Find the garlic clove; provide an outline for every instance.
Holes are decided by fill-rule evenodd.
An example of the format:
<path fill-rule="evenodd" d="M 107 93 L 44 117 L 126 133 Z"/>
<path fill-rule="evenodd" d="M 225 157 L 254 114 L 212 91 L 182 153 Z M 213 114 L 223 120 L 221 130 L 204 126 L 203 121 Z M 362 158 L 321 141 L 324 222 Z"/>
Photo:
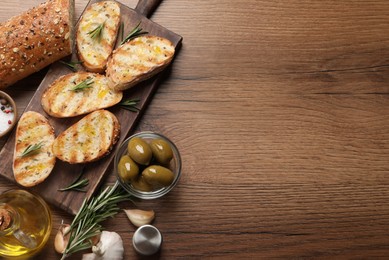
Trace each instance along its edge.
<path fill-rule="evenodd" d="M 152 210 L 147 210 L 149 211 L 144 210 L 134 209 L 130 209 L 128 210 L 124 210 L 131 223 L 137 227 L 139 227 L 143 225 L 149 224 L 154 220 L 155 216 L 155 212 Z"/>
<path fill-rule="evenodd" d="M 90 241 L 91 241 L 93 246 L 97 245 L 97 244 L 100 240 L 101 234 L 99 234 L 95 235 L 94 237 L 92 237 Z"/>
<path fill-rule="evenodd" d="M 70 230 L 70 225 L 68 224 L 61 224 L 61 225 L 55 237 L 54 243 L 54 247 L 56 252 L 62 254 L 65 250 L 69 241 L 70 233 L 66 233 Z M 100 238 L 100 235 L 97 235 L 93 237 L 91 239 L 93 245 L 95 245 L 99 242 Z"/>
<path fill-rule="evenodd" d="M 68 224 L 62 224 L 59 229 L 55 237 L 54 243 L 54 247 L 56 252 L 62 254 L 65 250 L 69 241 L 69 239 L 70 233 L 66 234 L 70 229 L 70 225 Z"/>

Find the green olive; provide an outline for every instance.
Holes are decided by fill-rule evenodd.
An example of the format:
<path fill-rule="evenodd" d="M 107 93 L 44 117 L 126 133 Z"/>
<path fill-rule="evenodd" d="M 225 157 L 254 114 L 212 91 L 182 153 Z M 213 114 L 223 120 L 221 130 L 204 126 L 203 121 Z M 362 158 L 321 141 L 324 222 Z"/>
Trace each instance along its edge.
<path fill-rule="evenodd" d="M 137 176 L 139 172 L 139 168 L 137 164 L 127 155 L 125 155 L 121 157 L 121 158 L 118 165 L 118 173 L 120 177 L 123 181 L 128 182 L 130 181 Z"/>
<path fill-rule="evenodd" d="M 137 137 L 135 137 L 130 140 L 128 144 L 128 153 L 131 158 L 136 162 L 142 165 L 148 165 L 152 157 L 152 153 L 149 144 L 142 139 Z"/>
<path fill-rule="evenodd" d="M 151 141 L 150 145 L 154 158 L 161 164 L 166 165 L 170 162 L 173 157 L 173 152 L 171 147 L 165 140 L 161 139 L 155 139 Z"/>
<path fill-rule="evenodd" d="M 174 175 L 172 171 L 169 169 L 162 166 L 156 165 L 152 165 L 143 170 L 142 175 L 147 183 L 148 183 L 156 187 L 164 187 L 168 186 L 172 183 L 174 179 Z"/>
<path fill-rule="evenodd" d="M 132 180 L 131 184 L 133 187 L 135 189 L 140 191 L 149 192 L 153 190 L 153 188 L 150 184 L 146 182 L 143 176 L 139 176 L 138 178 Z"/>

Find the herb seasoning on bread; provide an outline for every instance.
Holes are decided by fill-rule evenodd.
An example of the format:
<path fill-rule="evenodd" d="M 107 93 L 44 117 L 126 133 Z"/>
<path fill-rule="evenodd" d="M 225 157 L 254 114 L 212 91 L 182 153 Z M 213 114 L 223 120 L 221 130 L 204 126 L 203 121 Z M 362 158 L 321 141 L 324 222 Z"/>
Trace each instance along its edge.
<path fill-rule="evenodd" d="M 83 62 L 83 66 L 89 71 L 92 72 L 103 73 L 105 70 L 107 61 L 113 50 L 117 37 L 118 32 L 120 25 L 120 8 L 119 4 L 113 1 L 102 1 L 93 4 L 87 9 L 82 16 L 77 29 L 76 38 L 77 48 L 79 59 Z"/>
<path fill-rule="evenodd" d="M 169 65 L 173 58 L 175 51 L 173 44 L 168 40 L 164 38 L 155 36 L 141 36 L 127 42 L 114 51 L 107 64 L 106 76 L 108 76 L 110 87 L 116 90 L 124 90 L 130 88 L 138 83 L 155 75 Z"/>
<path fill-rule="evenodd" d="M 120 125 L 118 120 L 114 114 L 106 110 L 98 110 L 89 114 L 63 132 L 55 139 L 53 146 L 53 151 L 56 157 L 63 161 L 73 164 L 78 163 L 85 163 L 95 161 L 103 157 L 109 153 L 119 138 L 120 130 Z"/>
<path fill-rule="evenodd" d="M 16 138 L 13 161 L 13 171 L 16 182 L 23 186 L 28 187 L 34 186 L 44 181 L 50 174 L 55 164 L 56 159 L 52 151 L 52 147 L 55 137 L 54 131 L 47 118 L 37 112 L 29 111 L 23 114 L 18 123 L 16 133 Z"/>
<path fill-rule="evenodd" d="M 71 117 L 88 113 L 100 109 L 110 107 L 120 102 L 123 96 L 122 92 L 113 90 L 108 87 L 108 81 L 106 77 L 99 74 L 87 72 L 77 72 L 65 75 L 59 78 L 50 85 L 45 91 L 42 96 L 41 103 L 45 112 L 54 117 L 64 118 L 65 117 Z"/>

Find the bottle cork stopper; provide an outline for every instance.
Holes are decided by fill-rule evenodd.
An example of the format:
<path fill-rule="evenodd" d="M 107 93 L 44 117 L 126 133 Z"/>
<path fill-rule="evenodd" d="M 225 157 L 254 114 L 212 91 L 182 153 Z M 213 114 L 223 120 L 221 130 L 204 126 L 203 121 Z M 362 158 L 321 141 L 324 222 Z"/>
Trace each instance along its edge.
<path fill-rule="evenodd" d="M 0 231 L 2 231 L 6 229 L 10 226 L 11 221 L 11 217 L 9 211 L 8 211 L 4 209 L 0 209 Z"/>

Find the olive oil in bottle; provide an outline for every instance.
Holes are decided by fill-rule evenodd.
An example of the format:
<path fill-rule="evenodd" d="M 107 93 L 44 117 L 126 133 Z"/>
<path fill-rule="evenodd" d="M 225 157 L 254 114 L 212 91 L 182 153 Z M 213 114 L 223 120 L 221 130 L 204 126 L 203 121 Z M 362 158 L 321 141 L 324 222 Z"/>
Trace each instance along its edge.
<path fill-rule="evenodd" d="M 51 214 L 49 208 L 42 198 L 23 190 L 10 190 L 0 195 L 0 256 L 11 258 L 28 258 L 39 252 L 44 246 L 49 238 L 52 226 Z"/>

